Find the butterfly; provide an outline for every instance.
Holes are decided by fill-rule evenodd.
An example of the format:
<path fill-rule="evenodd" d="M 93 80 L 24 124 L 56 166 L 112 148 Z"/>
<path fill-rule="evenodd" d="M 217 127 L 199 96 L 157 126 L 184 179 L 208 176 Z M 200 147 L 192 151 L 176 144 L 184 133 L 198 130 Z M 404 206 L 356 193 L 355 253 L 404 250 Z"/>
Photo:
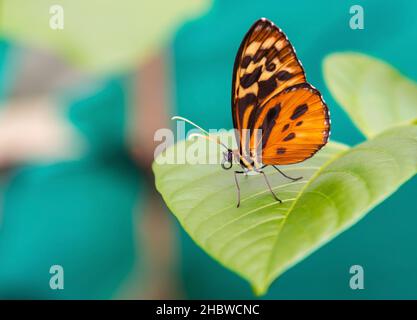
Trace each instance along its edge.
<path fill-rule="evenodd" d="M 311 157 L 327 143 L 330 133 L 330 116 L 328 108 L 319 91 L 307 82 L 305 72 L 302 65 L 297 56 L 294 48 L 283 31 L 267 19 L 263 18 L 255 22 L 244 37 L 236 56 L 233 70 L 232 91 L 232 117 L 239 148 L 233 151 L 218 140 L 227 150 L 223 155 L 222 167 L 227 170 L 232 168 L 234 161 L 240 164 L 241 170 L 233 171 L 238 194 L 237 208 L 240 206 L 240 189 L 237 176 L 241 174 L 262 174 L 271 193 L 278 202 L 282 202 L 274 192 L 263 169 L 267 166 L 272 166 L 285 177 L 294 181 L 303 177 L 292 178 L 280 170 L 276 165 L 287 165 L 299 163 Z"/>

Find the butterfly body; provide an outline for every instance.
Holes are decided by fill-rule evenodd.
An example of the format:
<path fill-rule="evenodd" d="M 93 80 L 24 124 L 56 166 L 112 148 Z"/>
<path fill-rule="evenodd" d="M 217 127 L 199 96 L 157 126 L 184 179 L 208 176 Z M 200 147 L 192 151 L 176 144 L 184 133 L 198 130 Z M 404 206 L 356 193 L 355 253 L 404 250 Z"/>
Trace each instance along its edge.
<path fill-rule="evenodd" d="M 294 180 L 300 179 L 288 177 L 275 165 L 287 165 L 301 162 L 311 157 L 327 143 L 330 133 L 330 118 L 328 109 L 319 91 L 307 82 L 304 69 L 296 55 L 295 50 L 282 30 L 266 19 L 262 18 L 254 23 L 245 36 L 239 48 L 235 61 L 233 72 L 232 95 L 232 116 L 239 148 L 238 150 L 228 150 L 224 157 L 223 168 L 231 169 L 233 159 L 241 165 L 243 171 L 235 171 L 235 179 L 238 190 L 238 207 L 240 202 L 240 190 L 236 174 L 263 174 L 270 190 L 276 199 L 280 201 L 273 192 L 265 175 L 262 170 L 266 166 L 271 165 L 287 178 Z M 230 162 L 230 167 L 224 164 Z"/>

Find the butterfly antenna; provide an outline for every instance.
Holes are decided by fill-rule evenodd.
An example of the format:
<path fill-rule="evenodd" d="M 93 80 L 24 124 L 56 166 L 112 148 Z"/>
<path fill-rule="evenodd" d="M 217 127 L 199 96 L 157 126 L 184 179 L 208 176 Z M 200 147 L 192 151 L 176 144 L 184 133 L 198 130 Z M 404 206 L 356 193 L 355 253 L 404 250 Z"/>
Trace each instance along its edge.
<path fill-rule="evenodd" d="M 172 120 L 181 120 L 186 122 L 192 125 L 197 128 L 203 132 L 207 135 L 209 135 L 209 133 L 205 130 L 196 124 L 189 120 L 185 118 L 179 116 L 175 116 L 170 119 Z"/>
<path fill-rule="evenodd" d="M 189 135 L 189 139 L 193 138 L 194 137 L 200 137 L 205 139 L 216 143 L 223 146 L 227 151 L 228 149 L 228 147 L 224 144 L 221 142 L 219 137 L 216 138 L 218 139 L 215 139 L 212 137 L 204 135 L 198 133 L 194 133 L 194 134 Z"/>
<path fill-rule="evenodd" d="M 188 138 L 190 139 L 194 137 L 201 137 L 205 139 L 216 143 L 221 145 L 226 149 L 228 150 L 229 149 L 226 145 L 221 142 L 219 137 L 216 139 L 210 136 L 209 132 L 208 132 L 196 124 L 189 120 L 185 118 L 179 116 L 175 116 L 170 119 L 172 120 L 181 120 L 186 122 L 192 125 L 202 131 L 205 135 L 197 133 L 191 134 Z"/>

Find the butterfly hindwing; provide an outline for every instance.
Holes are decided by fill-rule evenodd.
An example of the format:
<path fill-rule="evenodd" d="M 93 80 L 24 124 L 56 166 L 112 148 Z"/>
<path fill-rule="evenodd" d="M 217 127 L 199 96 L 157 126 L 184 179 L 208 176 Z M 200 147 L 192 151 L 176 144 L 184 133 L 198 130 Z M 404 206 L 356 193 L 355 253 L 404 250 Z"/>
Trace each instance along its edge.
<path fill-rule="evenodd" d="M 262 140 L 257 141 L 254 135 L 252 136 L 250 145 L 252 150 L 255 150 L 257 145 L 262 143 L 262 163 L 268 165 L 281 165 L 297 163 L 303 161 L 312 156 L 327 143 L 330 128 L 329 111 L 318 90 L 317 90 L 307 83 L 303 83 L 287 88 L 270 99 L 265 104 L 259 108 L 258 116 L 254 123 L 253 129 L 262 129 Z"/>
<path fill-rule="evenodd" d="M 247 153 L 247 147 L 241 148 L 247 144 L 247 138 L 241 134 L 242 130 L 251 128 L 257 116 L 257 109 L 273 96 L 289 87 L 306 81 L 303 68 L 296 55 L 293 47 L 285 35 L 280 29 L 267 19 L 260 19 L 251 27 L 242 42 L 236 57 L 233 74 L 232 97 L 232 111 L 234 126 L 239 131 L 240 147 L 241 153 Z"/>

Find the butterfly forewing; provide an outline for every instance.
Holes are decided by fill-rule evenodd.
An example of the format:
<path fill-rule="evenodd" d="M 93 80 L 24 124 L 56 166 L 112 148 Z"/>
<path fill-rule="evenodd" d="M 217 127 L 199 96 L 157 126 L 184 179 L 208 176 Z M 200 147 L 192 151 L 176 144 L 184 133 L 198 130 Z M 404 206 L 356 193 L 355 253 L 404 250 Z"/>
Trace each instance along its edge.
<path fill-rule="evenodd" d="M 232 98 L 232 111 L 234 126 L 240 133 L 244 129 L 250 129 L 257 114 L 255 110 L 271 97 L 283 90 L 296 84 L 305 82 L 305 74 L 301 64 L 297 58 L 294 49 L 284 33 L 280 29 L 267 19 L 260 19 L 251 27 L 242 42 L 235 60 L 233 79 Z M 245 153 L 248 149 L 241 147 L 247 145 L 247 137 L 240 135 L 238 138 L 240 139 L 241 153 Z"/>
<path fill-rule="evenodd" d="M 240 147 L 240 154 L 245 158 L 259 159 L 262 152 L 262 164 L 290 164 L 300 162 L 310 157 L 326 143 L 329 135 L 330 124 L 328 110 L 319 92 L 306 82 L 305 73 L 293 47 L 283 32 L 271 22 L 265 19 L 259 19 L 250 29 L 243 40 L 236 57 L 234 69 L 232 95 L 232 112 L 235 129 L 240 133 L 237 137 Z M 261 129 L 261 135 L 255 134 Z M 250 130 L 247 135 L 244 129 Z"/>

